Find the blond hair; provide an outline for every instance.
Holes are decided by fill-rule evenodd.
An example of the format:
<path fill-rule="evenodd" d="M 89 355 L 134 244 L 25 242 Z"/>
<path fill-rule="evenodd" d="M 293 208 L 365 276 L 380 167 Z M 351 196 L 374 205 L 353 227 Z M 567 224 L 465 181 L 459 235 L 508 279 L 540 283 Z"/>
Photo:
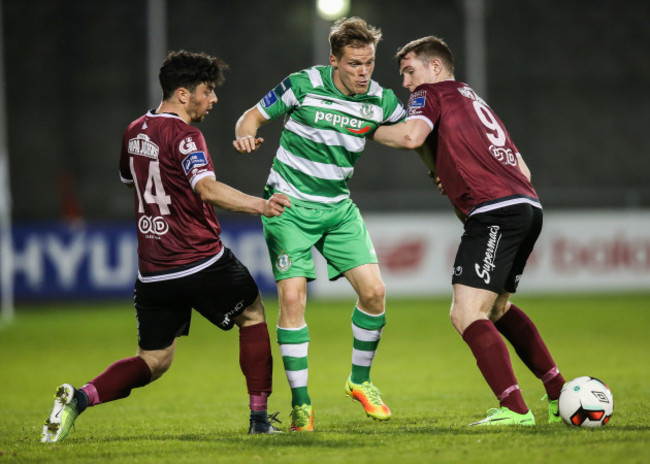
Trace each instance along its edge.
<path fill-rule="evenodd" d="M 344 46 L 350 46 L 356 48 L 371 44 L 376 46 L 382 37 L 381 29 L 368 25 L 364 19 L 357 17 L 343 18 L 336 21 L 332 26 L 330 30 L 329 38 L 331 54 L 338 58 L 342 56 Z"/>

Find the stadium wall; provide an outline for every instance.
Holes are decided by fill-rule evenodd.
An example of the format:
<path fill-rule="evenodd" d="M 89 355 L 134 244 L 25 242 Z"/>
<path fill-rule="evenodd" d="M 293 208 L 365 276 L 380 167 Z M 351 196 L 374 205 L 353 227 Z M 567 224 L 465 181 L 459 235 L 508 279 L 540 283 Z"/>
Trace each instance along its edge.
<path fill-rule="evenodd" d="M 582 211 L 545 213 L 544 229 L 524 274 L 519 290 L 528 293 L 643 291 L 650 289 L 650 211 Z M 17 223 L 13 228 L 14 256 L 14 288 L 17 301 L 46 301 L 72 299 L 131 298 L 134 280 L 137 274 L 136 250 L 137 244 L 133 226 L 131 222 L 54 223 Z M 462 224 L 450 215 L 422 214 L 367 214 L 365 218 L 377 251 L 389 296 L 428 296 L 449 294 L 450 279 L 455 252 L 462 232 Z M 250 269 L 265 295 L 275 297 L 275 286 L 259 220 L 254 219 L 222 220 L 224 241 Z M 314 254 L 319 279 L 309 284 L 310 294 L 315 297 L 353 297 L 350 287 L 343 279 L 330 283 L 326 278 L 326 264 L 318 253 Z"/>

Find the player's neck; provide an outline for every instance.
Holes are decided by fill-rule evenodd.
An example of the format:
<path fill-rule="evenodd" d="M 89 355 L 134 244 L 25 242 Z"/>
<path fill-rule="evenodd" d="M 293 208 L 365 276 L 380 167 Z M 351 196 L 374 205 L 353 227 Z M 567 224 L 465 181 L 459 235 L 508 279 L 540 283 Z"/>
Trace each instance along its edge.
<path fill-rule="evenodd" d="M 189 124 L 192 120 L 185 110 L 181 103 L 172 102 L 163 100 L 156 110 L 155 112 L 159 114 L 164 113 L 169 113 L 177 115 L 187 123 Z"/>

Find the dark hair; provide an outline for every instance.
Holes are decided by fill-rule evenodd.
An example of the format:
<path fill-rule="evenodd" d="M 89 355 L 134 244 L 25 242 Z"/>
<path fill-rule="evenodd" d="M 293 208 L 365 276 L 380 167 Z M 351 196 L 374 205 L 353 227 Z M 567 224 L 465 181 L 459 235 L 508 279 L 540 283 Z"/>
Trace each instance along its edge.
<path fill-rule="evenodd" d="M 440 38 L 433 36 L 428 36 L 410 42 L 397 51 L 396 58 L 399 66 L 402 60 L 408 53 L 413 52 L 416 58 L 423 62 L 428 63 L 431 59 L 436 58 L 440 59 L 442 63 L 453 76 L 454 72 L 454 58 L 447 44 Z"/>
<path fill-rule="evenodd" d="M 358 17 L 352 17 L 350 18 L 341 18 L 334 23 L 330 30 L 329 38 L 331 54 L 338 58 L 342 56 L 344 46 L 361 47 L 370 44 L 376 45 L 382 39 L 382 33 L 380 29 L 368 25 L 366 21 Z"/>
<path fill-rule="evenodd" d="M 225 80 L 224 72 L 228 69 L 228 65 L 218 58 L 210 56 L 204 53 L 195 53 L 182 50 L 169 52 L 160 69 L 159 74 L 159 79 L 163 94 L 163 100 L 169 99 L 173 94 L 175 90 L 181 87 L 186 87 L 191 93 L 202 83 L 211 84 L 215 86 L 221 85 Z"/>

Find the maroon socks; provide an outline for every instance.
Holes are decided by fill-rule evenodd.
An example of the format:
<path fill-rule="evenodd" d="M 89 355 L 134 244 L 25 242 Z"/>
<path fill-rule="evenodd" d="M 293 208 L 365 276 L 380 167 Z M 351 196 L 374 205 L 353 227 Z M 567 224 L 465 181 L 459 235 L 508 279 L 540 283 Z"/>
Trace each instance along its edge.
<path fill-rule="evenodd" d="M 100 375 L 81 388 L 88 397 L 88 405 L 91 406 L 127 397 L 133 388 L 141 387 L 149 383 L 151 378 L 151 372 L 145 361 L 141 358 L 136 356 L 118 361 L 112 364 Z"/>
<path fill-rule="evenodd" d="M 246 379 L 247 386 L 250 397 L 250 409 L 253 411 L 259 411 L 266 410 L 267 406 L 267 397 L 271 394 L 272 388 L 272 359 L 270 342 L 267 325 L 265 322 L 249 326 L 241 327 L 239 333 L 240 354 L 239 359 L 241 369 Z"/>
<path fill-rule="evenodd" d="M 534 323 L 523 311 L 514 305 L 511 305 L 510 309 L 494 324 L 498 331 L 511 343 L 519 357 L 535 376 L 541 379 L 547 392 L 549 399 L 554 400 L 558 398 L 565 380 L 557 368 Z"/>
<path fill-rule="evenodd" d="M 501 405 L 519 414 L 525 414 L 528 410 L 522 396 L 513 371 L 508 351 L 504 341 L 492 322 L 488 320 L 477 320 L 467 327 L 462 336 L 464 340 L 469 346 L 477 360 L 477 364 L 486 381 L 498 399 Z"/>

